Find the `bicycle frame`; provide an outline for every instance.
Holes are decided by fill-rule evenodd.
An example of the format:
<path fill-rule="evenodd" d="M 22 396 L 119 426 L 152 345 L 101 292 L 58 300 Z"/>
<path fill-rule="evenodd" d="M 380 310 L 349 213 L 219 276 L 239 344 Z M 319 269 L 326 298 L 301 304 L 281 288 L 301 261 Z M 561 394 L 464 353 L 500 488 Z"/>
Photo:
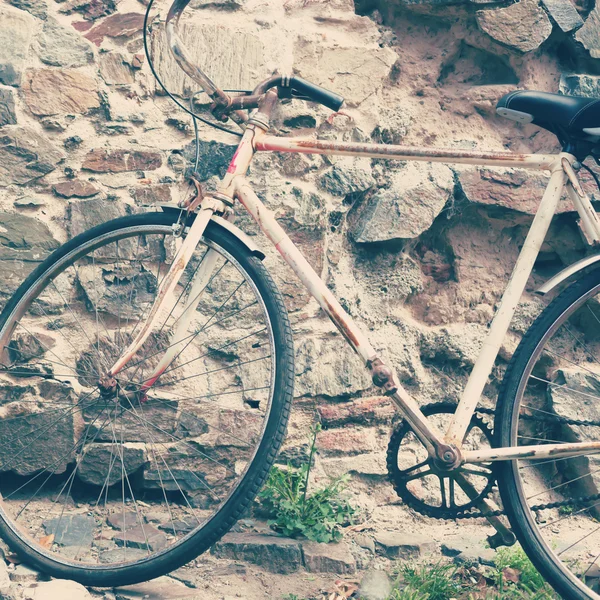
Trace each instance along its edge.
<path fill-rule="evenodd" d="M 106 375 L 107 385 L 114 385 L 114 378 L 141 346 L 172 302 L 170 297 L 212 215 L 229 211 L 238 200 L 255 220 L 260 228 L 336 326 L 370 371 L 374 383 L 392 399 L 433 458 L 447 470 L 462 464 L 528 458 L 567 457 L 600 453 L 600 442 L 564 444 L 551 444 L 471 451 L 463 451 L 462 443 L 511 321 L 534 265 L 565 187 L 580 217 L 581 228 L 590 244 L 600 243 L 600 221 L 577 177 L 575 156 L 564 152 L 555 155 L 519 154 L 504 152 L 485 152 L 375 144 L 347 143 L 309 138 L 285 138 L 267 134 L 271 113 L 278 100 L 278 92 L 267 85 L 271 79 L 258 86 L 251 97 L 257 108 L 248 119 L 242 119 L 243 135 L 226 174 L 216 192 L 202 200 L 198 216 L 194 220 L 160 288 L 149 316 L 138 335 Z M 447 431 L 442 433 L 423 415 L 418 404 L 400 384 L 394 371 L 384 363 L 365 335 L 343 308 L 252 189 L 245 177 L 255 152 L 282 152 L 367 157 L 393 160 L 453 163 L 494 167 L 516 167 L 550 172 L 549 181 L 498 308 Z M 192 64 L 177 33 L 177 23 L 189 0 L 175 0 L 166 19 L 166 34 L 173 56 L 184 71 L 198 82 L 215 102 L 215 109 L 234 112 L 232 99 L 221 92 L 199 68 Z M 153 373 L 142 386 L 142 393 L 150 388 L 168 366 L 176 352 L 172 351 L 165 355 Z M 211 257 L 196 275 L 191 288 L 201 294 L 214 263 Z M 181 316 L 192 315 L 197 304 L 197 295 L 191 294 Z M 179 323 L 172 346 L 177 345 L 187 323 L 184 317 Z M 240 111 L 235 111 L 235 121 L 239 123 Z M 234 106 L 243 106 L 243 99 Z"/>

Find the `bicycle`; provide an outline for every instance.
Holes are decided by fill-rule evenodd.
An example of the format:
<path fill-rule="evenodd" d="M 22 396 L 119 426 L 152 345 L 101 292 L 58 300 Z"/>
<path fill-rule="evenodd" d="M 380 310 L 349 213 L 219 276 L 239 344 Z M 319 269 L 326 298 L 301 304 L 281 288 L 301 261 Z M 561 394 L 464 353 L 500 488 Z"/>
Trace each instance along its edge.
<path fill-rule="evenodd" d="M 590 244 L 600 243 L 600 222 L 576 175 L 586 158 L 600 153 L 600 100 L 517 90 L 499 101 L 498 113 L 513 120 L 541 125 L 555 133 L 564 147 L 558 155 L 465 151 L 282 137 L 268 134 L 270 115 L 280 98 L 300 98 L 340 111 L 344 100 L 338 95 L 295 76 L 272 76 L 247 93 L 232 96 L 222 91 L 190 60 L 176 30 L 188 0 L 175 0 L 165 20 L 167 40 L 178 65 L 212 98 L 211 114 L 224 124 L 230 119 L 244 130 L 234 156 L 216 191 L 203 195 L 198 184 L 195 195 L 178 205 L 112 220 L 79 235 L 52 253 L 19 287 L 0 316 L 4 400 L 2 414 L 0 536 L 34 566 L 50 574 L 97 586 L 116 586 L 147 580 L 175 569 L 208 549 L 230 529 L 259 491 L 283 441 L 292 400 L 294 371 L 292 332 L 282 297 L 263 263 L 261 250 L 230 221 L 237 200 L 251 215 L 369 370 L 374 384 L 395 403 L 404 420 L 389 440 L 388 466 L 395 489 L 408 505 L 426 515 L 447 518 L 486 518 L 497 531 L 492 544 L 513 544 L 516 536 L 534 564 L 558 592 L 568 598 L 598 598 L 595 566 L 600 554 L 592 545 L 600 501 L 594 458 L 600 451 L 600 439 L 594 437 L 600 417 L 592 402 L 600 385 L 593 352 L 598 342 L 600 270 L 593 268 L 600 255 L 591 255 L 554 276 L 538 292 L 545 294 L 576 277 L 547 307 L 524 336 L 508 367 L 495 411 L 477 406 L 565 186 Z M 458 404 L 418 405 L 258 198 L 244 177 L 255 152 L 271 151 L 458 163 L 550 171 L 549 182 L 479 356 Z M 496 481 L 513 534 L 488 496 Z M 7 458 L 2 453 L 18 440 L 21 448 Z M 578 539 L 568 541 L 574 523 L 579 529 Z M 494 415 L 493 433 L 485 415 Z"/>

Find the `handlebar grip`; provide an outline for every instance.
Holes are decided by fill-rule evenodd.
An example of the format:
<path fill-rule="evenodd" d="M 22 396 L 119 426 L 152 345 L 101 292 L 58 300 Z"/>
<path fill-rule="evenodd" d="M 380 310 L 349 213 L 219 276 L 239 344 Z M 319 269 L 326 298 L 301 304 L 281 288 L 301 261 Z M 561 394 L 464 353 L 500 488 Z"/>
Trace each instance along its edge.
<path fill-rule="evenodd" d="M 305 96 L 309 97 L 313 101 L 325 106 L 336 112 L 340 109 L 344 102 L 344 98 L 341 96 L 322 87 L 296 76 L 289 77 L 289 87 Z"/>

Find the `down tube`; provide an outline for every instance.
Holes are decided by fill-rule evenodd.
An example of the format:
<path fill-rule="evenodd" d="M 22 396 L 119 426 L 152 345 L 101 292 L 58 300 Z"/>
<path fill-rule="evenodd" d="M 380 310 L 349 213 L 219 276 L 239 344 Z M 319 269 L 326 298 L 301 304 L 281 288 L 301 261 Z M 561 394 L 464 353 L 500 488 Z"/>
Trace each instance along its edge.
<path fill-rule="evenodd" d="M 342 334 L 365 363 L 376 357 L 376 352 L 366 337 L 339 303 L 324 283 L 273 217 L 271 213 L 265 208 L 248 183 L 243 178 L 235 178 L 234 183 L 235 195 L 253 217 L 286 261 L 292 268 L 312 295 L 331 319 Z"/>

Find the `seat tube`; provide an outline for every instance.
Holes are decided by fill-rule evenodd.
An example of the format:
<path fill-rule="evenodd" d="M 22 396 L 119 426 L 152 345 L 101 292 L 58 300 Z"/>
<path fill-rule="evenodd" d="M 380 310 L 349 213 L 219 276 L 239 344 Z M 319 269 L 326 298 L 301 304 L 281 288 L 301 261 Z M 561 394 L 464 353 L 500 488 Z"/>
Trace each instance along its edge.
<path fill-rule="evenodd" d="M 472 417 L 482 394 L 511 321 L 531 273 L 555 212 L 567 179 L 567 175 L 560 161 L 565 155 L 561 154 L 557 158 L 547 187 L 510 278 L 501 301 L 462 395 L 460 402 L 450 424 L 446 436 L 446 442 L 460 448 Z"/>

